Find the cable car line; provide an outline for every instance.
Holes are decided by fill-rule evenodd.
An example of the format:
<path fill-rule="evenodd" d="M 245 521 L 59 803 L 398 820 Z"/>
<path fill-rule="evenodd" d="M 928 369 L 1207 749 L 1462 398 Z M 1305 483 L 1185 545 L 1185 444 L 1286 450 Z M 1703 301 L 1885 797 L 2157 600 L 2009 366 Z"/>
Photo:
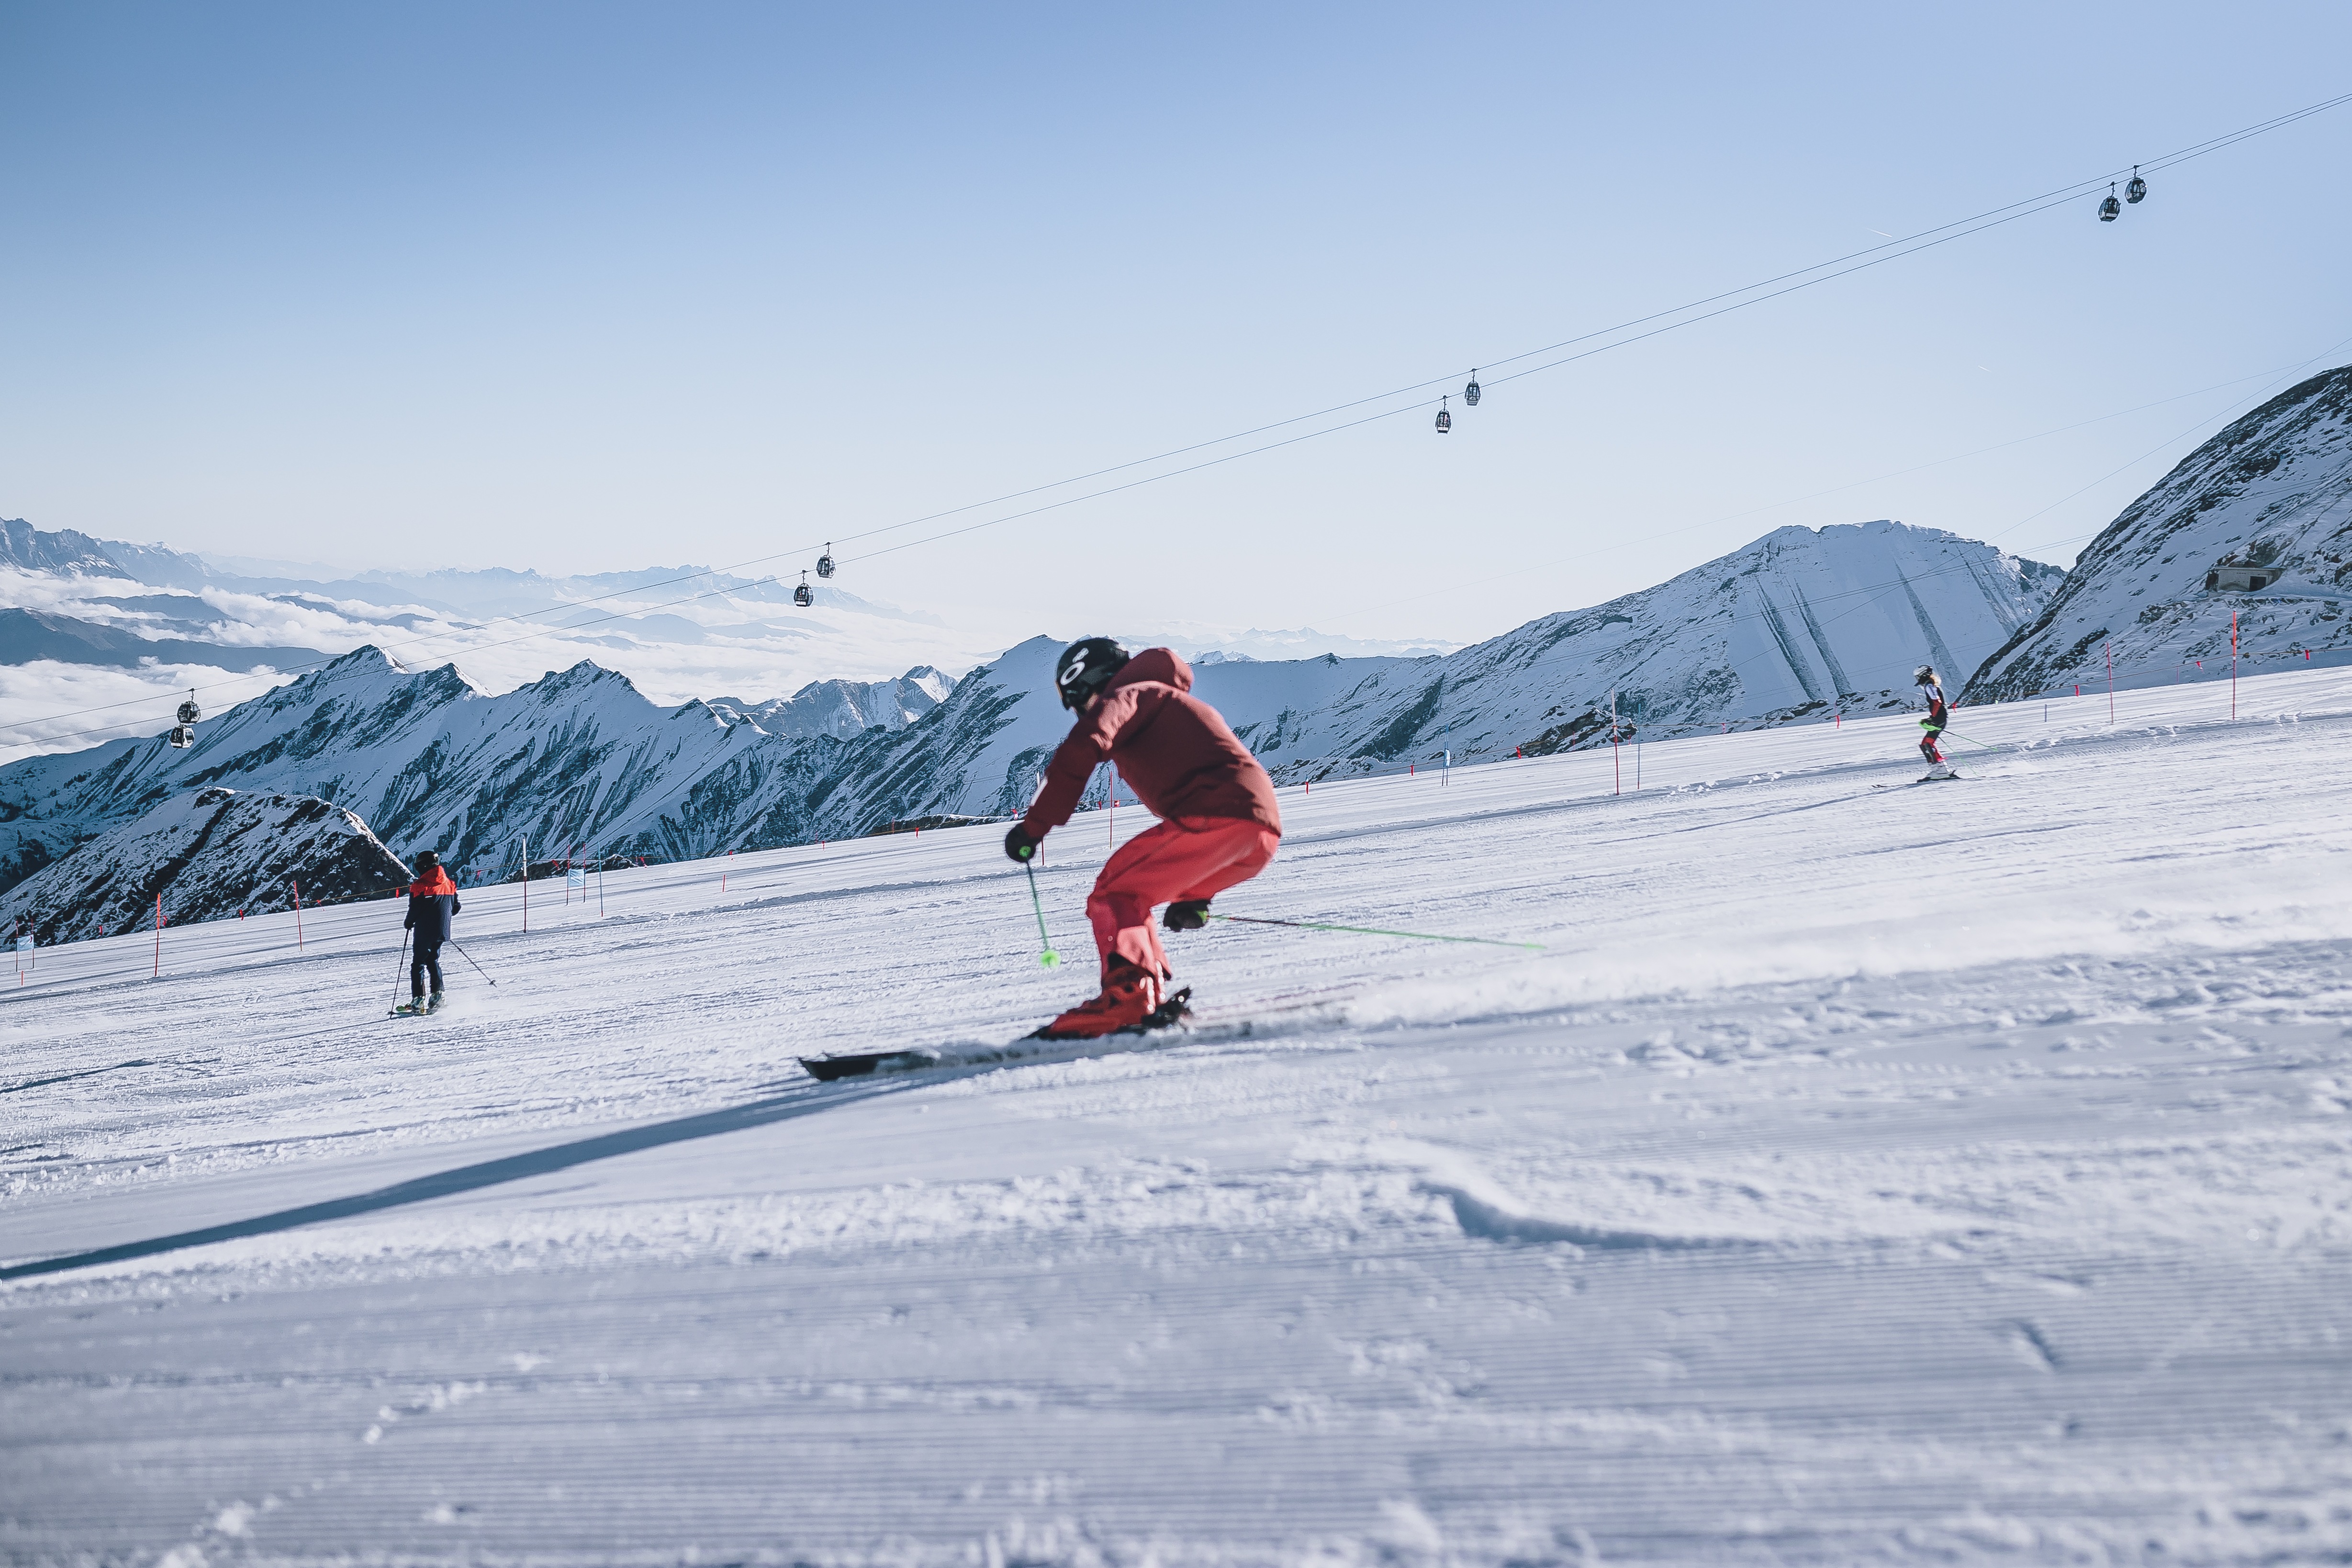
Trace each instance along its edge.
<path fill-rule="evenodd" d="M 1374 604 L 1320 613 L 1318 619 L 1340 620 L 1439 594 L 1457 592 L 1526 574 L 1529 570 L 1555 565 L 1570 558 L 1587 559 L 1599 554 L 1650 543 L 1655 540 L 1748 517 L 1919 472 L 1932 468 L 2058 435 L 2252 381 L 2266 380 L 2271 384 L 2251 400 L 2256 405 L 2274 387 L 2352 342 L 2348 337 L 2332 347 L 2294 364 L 2238 377 L 2141 405 L 1896 470 L 1760 506 L 1643 533 L 1641 538 L 1538 561 L 1518 563 L 1507 571 L 1439 587 L 1418 590 L 1412 594 Z M 1987 538 L 1998 538 L 2042 514 L 2037 512 Z M 2210 414 L 2189 428 L 2191 432 L 2219 416 Z M 2180 437 L 2175 437 L 2165 445 L 2175 444 Z M 2063 504 L 2071 495 L 2052 505 Z M 2149 453 L 2133 460 L 2141 462 Z"/>
<path fill-rule="evenodd" d="M 1510 363 L 1687 312 L 1720 300 L 1734 299 L 1737 302 L 1627 338 L 1622 338 L 1496 379 L 1504 383 L 1569 363 L 1774 299 L 1874 266 L 2042 212 L 2078 197 L 2085 189 L 2095 189 L 2096 179 L 2084 181 L 1899 238 L 1826 261 L 1586 333 L 1499 360 L 1483 361 L 1489 366 Z M 1451 381 L 1451 374 L 1401 387 L 1234 434 L 984 500 L 845 536 L 852 542 L 1059 488 L 1159 461 L 1402 395 Z M 1094 492 L 866 552 L 870 557 L 932 542 L 1148 484 L 1348 429 L 1426 406 L 1426 399 L 1217 458 L 1158 474 Z M 2352 101 L 2351 91 L 2170 153 L 2135 167 L 2135 179 L 2142 169 L 2159 172 Z M 645 584 L 574 602 L 574 607 L 583 607 L 643 591 L 712 576 L 802 553 L 808 547 L 801 546 L 655 583 Z M 492 643 L 467 645 L 467 651 L 481 651 L 554 633 L 572 631 L 616 618 L 627 618 L 625 611 L 565 625 L 541 625 L 530 634 Z M 728 588 L 714 589 L 659 605 L 635 607 L 635 613 L 688 603 L 694 600 L 773 583 L 780 579 L 781 572 Z M 29 726 L 152 701 L 144 697 L 25 721 Z M 456 631 L 425 635 L 399 644 L 377 644 L 385 650 L 448 640 L 465 634 Z M 1843 268 L 1744 300 L 1736 297 L 1830 268 Z M 25 744 L 42 744 L 99 733 L 103 730 L 41 738 Z M 298 674 L 322 668 L 332 659 L 291 668 L 284 673 Z M 208 689 L 249 683 L 254 678 L 248 676 L 214 683 Z M 479 626 L 524 620 L 520 614 L 490 618 Z M 1439 429 L 1451 428 L 1450 415 Z M 825 560 L 831 561 L 831 543 L 827 543 Z M 1856 261 L 1855 267 L 1843 267 L 1846 261 Z"/>
<path fill-rule="evenodd" d="M 2100 484 L 2179 443 L 2214 417 L 2208 416 L 2185 430 L 2121 465 L 2116 468 L 2013 524 L 1987 537 L 1987 541 L 2011 532 Z M 2315 363 L 2333 355 L 2352 341 L 2352 337 L 2347 337 L 2274 377 L 2263 390 L 2265 394 Z M 2259 393 L 2254 406 L 2261 406 Z"/>

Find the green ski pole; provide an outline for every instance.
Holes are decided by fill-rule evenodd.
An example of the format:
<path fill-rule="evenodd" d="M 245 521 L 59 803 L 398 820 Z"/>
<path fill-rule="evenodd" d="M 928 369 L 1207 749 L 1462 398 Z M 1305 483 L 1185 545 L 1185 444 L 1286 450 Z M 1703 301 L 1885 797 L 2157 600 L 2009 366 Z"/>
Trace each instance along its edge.
<path fill-rule="evenodd" d="M 1027 877 L 1043 945 L 1039 960 L 1041 965 L 1049 968 L 1058 965 L 1061 957 L 1053 948 L 1042 909 L 1042 901 L 1035 885 L 1033 861 L 1023 861 Z"/>
<path fill-rule="evenodd" d="M 1343 925 L 1235 916 L 1212 913 L 1209 918 L 1223 921 L 1320 931 L 1510 947 L 1542 952 L 1543 944 L 1538 943 L 1347 926 Z"/>

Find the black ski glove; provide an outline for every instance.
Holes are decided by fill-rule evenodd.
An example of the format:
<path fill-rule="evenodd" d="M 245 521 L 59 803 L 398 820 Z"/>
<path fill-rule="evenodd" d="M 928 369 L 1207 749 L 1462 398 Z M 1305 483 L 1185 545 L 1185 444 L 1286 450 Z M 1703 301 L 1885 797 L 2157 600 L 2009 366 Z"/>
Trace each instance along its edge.
<path fill-rule="evenodd" d="M 1192 931 L 1204 928 L 1209 918 L 1209 899 L 1173 901 L 1165 909 L 1162 918 L 1163 926 L 1170 931 Z"/>
<path fill-rule="evenodd" d="M 1034 858 L 1040 841 L 1031 837 L 1020 825 L 1016 824 L 1008 832 L 1004 840 L 1004 851 L 1014 861 L 1026 864 Z"/>

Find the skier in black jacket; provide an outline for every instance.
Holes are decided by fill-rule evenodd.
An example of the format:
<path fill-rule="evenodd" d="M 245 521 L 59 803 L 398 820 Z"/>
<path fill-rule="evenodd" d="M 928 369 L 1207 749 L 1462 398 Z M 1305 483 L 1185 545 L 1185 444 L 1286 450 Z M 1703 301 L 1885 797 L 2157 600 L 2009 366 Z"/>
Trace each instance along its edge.
<path fill-rule="evenodd" d="M 416 879 L 409 888 L 409 908 L 404 925 L 414 933 L 414 955 L 410 968 L 412 1000 L 394 1011 L 419 1015 L 437 1010 L 444 1000 L 444 982 L 439 962 L 439 948 L 451 936 L 454 916 L 462 910 L 455 885 L 434 851 L 425 850 L 416 857 Z M 429 971 L 431 988 L 428 1002 L 425 982 Z"/>
<path fill-rule="evenodd" d="M 1937 673 L 1932 666 L 1921 665 L 1915 673 L 1915 679 L 1928 702 L 1928 713 L 1919 721 L 1924 731 L 1919 746 L 1929 765 L 1929 771 L 1922 782 L 1955 778 L 1958 776 L 1941 754 L 1937 742 L 1948 723 L 1948 708 Z"/>

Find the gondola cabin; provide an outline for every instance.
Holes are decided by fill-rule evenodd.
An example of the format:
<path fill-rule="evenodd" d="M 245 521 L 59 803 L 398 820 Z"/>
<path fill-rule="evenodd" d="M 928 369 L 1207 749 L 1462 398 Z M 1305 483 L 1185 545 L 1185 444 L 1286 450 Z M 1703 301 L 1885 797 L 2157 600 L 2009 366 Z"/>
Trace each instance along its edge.
<path fill-rule="evenodd" d="M 193 727 L 184 724 L 176 726 L 170 731 L 167 737 L 170 745 L 178 749 L 186 749 L 194 745 L 195 735 Z"/>

